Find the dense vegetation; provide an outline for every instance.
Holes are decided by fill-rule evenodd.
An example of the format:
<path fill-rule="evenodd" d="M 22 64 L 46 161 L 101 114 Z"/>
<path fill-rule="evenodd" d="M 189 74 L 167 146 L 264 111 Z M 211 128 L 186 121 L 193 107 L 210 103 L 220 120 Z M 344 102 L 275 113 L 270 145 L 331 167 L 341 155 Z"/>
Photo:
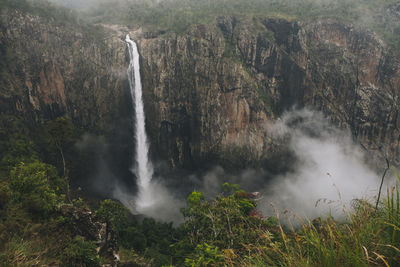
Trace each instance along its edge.
<path fill-rule="evenodd" d="M 240 190 L 239 186 L 226 183 L 222 186 L 223 192 L 214 199 L 205 199 L 202 192 L 194 191 L 188 196 L 186 208 L 182 210 L 186 222 L 176 228 L 170 223 L 159 223 L 150 218 L 141 220 L 131 215 L 127 209 L 114 200 L 84 200 L 76 190 L 69 191 L 67 186 L 69 171 L 75 169 L 73 162 L 79 158 L 71 145 L 79 134 L 67 117 L 43 123 L 39 128 L 39 134 L 29 134 L 26 128 L 20 125 L 13 130 L 9 140 L 2 142 L 0 188 L 0 261 L 6 265 L 19 265 L 28 266 L 44 264 L 59 264 L 65 266 L 95 266 L 112 261 L 105 252 L 96 253 L 97 243 L 72 227 L 73 218 L 61 212 L 66 207 L 71 207 L 79 211 L 94 211 L 95 217 L 106 225 L 107 240 L 113 240 L 123 263 L 132 263 L 142 266 L 307 266 L 395 266 L 400 264 L 400 199 L 398 186 L 390 189 L 378 209 L 368 201 L 356 200 L 346 222 L 338 222 L 330 218 L 317 218 L 312 221 L 300 220 L 300 226 L 281 225 L 279 217 L 265 218 L 257 209 L 257 204 L 252 195 Z"/>
<path fill-rule="evenodd" d="M 354 199 L 353 210 L 348 212 L 348 221 L 339 223 L 331 218 L 318 218 L 311 221 L 299 219 L 299 226 L 281 225 L 279 217 L 265 218 L 257 209 L 257 204 L 252 195 L 240 190 L 238 185 L 224 184 L 222 193 L 214 199 L 205 199 L 202 192 L 194 191 L 188 196 L 186 208 L 182 210 L 186 222 L 176 228 L 170 223 L 159 223 L 150 218 L 141 219 L 132 216 L 126 208 L 117 201 L 85 199 L 76 188 L 67 189 L 68 179 L 80 166 L 75 163 L 85 159 L 74 148 L 73 144 L 79 137 L 79 132 L 68 118 L 61 117 L 44 123 L 35 128 L 29 128 L 17 119 L 11 120 L 6 132 L 2 133 L 0 156 L 0 261 L 6 266 L 29 266 L 45 264 L 68 266 L 95 266 L 112 262 L 106 251 L 96 251 L 98 244 L 75 226 L 74 217 L 62 212 L 68 207 L 83 213 L 92 211 L 97 221 L 106 225 L 106 240 L 114 240 L 113 248 L 118 252 L 122 263 L 136 264 L 140 266 L 380 266 L 396 266 L 400 264 L 400 198 L 398 186 L 389 190 L 377 210 L 370 202 Z"/>
<path fill-rule="evenodd" d="M 55 6 L 49 2 L 45 0 L 0 0 L 0 5 L 1 9 L 6 10 L 17 10 L 23 12 L 27 12 L 41 16 L 43 18 L 52 19 L 52 22 L 57 23 L 57 22 L 72 23 L 76 23 L 79 19 L 78 14 L 72 10 L 59 6 Z"/>
<path fill-rule="evenodd" d="M 331 18 L 370 29 L 376 32 L 390 44 L 397 47 L 400 43 L 398 36 L 400 28 L 400 19 L 394 19 L 394 15 L 388 13 L 390 8 L 399 2 L 395 0 L 338 0 L 334 1 L 294 0 L 205 0 L 198 1 L 190 0 L 174 0 L 154 1 L 148 0 L 116 1 L 106 1 L 101 5 L 91 10 L 90 15 L 92 21 L 102 23 L 106 22 L 127 25 L 133 28 L 140 26 L 148 30 L 157 32 L 184 32 L 189 30 L 192 25 L 201 24 L 207 24 L 214 21 L 219 16 L 275 17 L 294 21 L 314 21 L 320 18 Z"/>
<path fill-rule="evenodd" d="M 300 226 L 281 225 L 278 214 L 273 218 L 265 218 L 257 209 L 257 203 L 253 195 L 240 190 L 239 185 L 223 184 L 223 192 L 214 199 L 205 199 L 202 192 L 194 191 L 188 196 L 186 207 L 182 211 L 186 221 L 178 227 L 173 227 L 171 223 L 159 223 L 149 218 L 139 220 L 131 215 L 127 209 L 114 200 L 92 201 L 82 200 L 75 192 L 68 200 L 67 176 L 62 164 L 57 168 L 42 161 L 42 155 L 33 141 L 20 135 L 10 141 L 7 152 L 2 154 L 0 189 L 0 261 L 6 265 L 30 266 L 45 264 L 59 264 L 65 266 L 97 266 L 111 261 L 105 254 L 96 252 L 97 244 L 92 240 L 79 234 L 71 225 L 73 219 L 60 212 L 66 207 L 73 207 L 79 210 L 93 210 L 97 219 L 106 225 L 107 240 L 116 240 L 116 247 L 123 263 L 137 264 L 139 266 L 382 266 L 397 266 L 400 262 L 400 198 L 398 186 L 388 190 L 386 198 L 377 209 L 369 202 L 362 200 L 354 200 L 353 207 L 346 222 L 338 222 L 330 218 L 318 218 L 311 221 L 299 219 Z M 58 158 L 62 161 L 62 151 L 73 136 L 68 118 L 60 118 L 43 124 L 43 132 L 53 153 L 59 154 Z"/>
<path fill-rule="evenodd" d="M 300 221 L 300 226 L 281 225 L 279 218 L 263 218 L 252 195 L 243 191 L 236 185 L 224 184 L 222 193 L 214 199 L 205 199 L 203 193 L 195 191 L 188 196 L 186 208 L 182 210 L 186 222 L 176 228 L 170 223 L 159 223 L 150 218 L 140 219 L 131 215 L 128 210 L 117 201 L 87 199 L 75 188 L 68 189 L 68 178 L 82 167 L 78 163 L 86 160 L 73 146 L 80 134 L 68 118 L 61 117 L 43 123 L 34 128 L 29 128 L 18 119 L 11 119 L 2 132 L 0 158 L 0 262 L 13 266 L 18 265 L 29 266 L 45 264 L 57 264 L 65 266 L 98 266 L 103 263 L 112 262 L 106 251 L 95 251 L 99 244 L 74 226 L 74 217 L 62 212 L 69 207 L 81 212 L 92 211 L 97 221 L 106 225 L 107 240 L 114 240 L 112 247 L 119 253 L 122 263 L 134 263 L 140 266 L 280 266 L 395 266 L 400 264 L 400 199 L 398 187 L 390 188 L 378 209 L 366 201 L 356 199 L 346 222 L 338 222 L 330 218 L 318 218 L 311 221 Z"/>

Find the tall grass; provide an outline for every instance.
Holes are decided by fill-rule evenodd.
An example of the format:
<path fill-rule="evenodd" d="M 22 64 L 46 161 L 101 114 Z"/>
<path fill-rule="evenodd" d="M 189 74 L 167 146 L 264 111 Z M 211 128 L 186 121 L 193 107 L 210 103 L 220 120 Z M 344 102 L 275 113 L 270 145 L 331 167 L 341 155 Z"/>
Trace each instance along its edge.
<path fill-rule="evenodd" d="M 258 252 L 240 260 L 240 266 L 350 266 L 400 266 L 400 194 L 398 184 L 387 189 L 387 195 L 376 210 L 375 205 L 365 200 L 354 200 L 352 204 L 352 211 L 347 214 L 348 218 L 347 222 L 339 222 L 330 217 L 324 219 L 318 218 L 311 221 L 298 218 L 301 227 L 283 226 L 277 213 L 278 223 L 276 229 L 266 233 L 263 237 L 269 241 L 269 246 L 252 248 Z"/>
<path fill-rule="evenodd" d="M 323 219 L 318 219 L 311 221 L 303 221 L 300 229 L 296 230 L 285 231 L 280 225 L 279 230 L 283 242 L 283 246 L 270 246 L 279 257 L 282 264 L 276 265 L 297 266 L 400 266 L 400 206 L 399 187 L 397 185 L 387 190 L 387 196 L 385 200 L 379 208 L 375 209 L 374 205 L 365 200 L 357 200 L 353 202 L 353 211 L 349 215 L 349 222 L 343 223 L 339 223 L 331 218 Z"/>
<path fill-rule="evenodd" d="M 38 266 L 41 262 L 41 257 L 43 256 L 43 252 L 38 249 L 33 242 L 24 240 L 20 238 L 14 238 L 9 242 L 7 243 L 4 250 L 0 254 L 0 261 L 2 264 L 2 266 Z"/>

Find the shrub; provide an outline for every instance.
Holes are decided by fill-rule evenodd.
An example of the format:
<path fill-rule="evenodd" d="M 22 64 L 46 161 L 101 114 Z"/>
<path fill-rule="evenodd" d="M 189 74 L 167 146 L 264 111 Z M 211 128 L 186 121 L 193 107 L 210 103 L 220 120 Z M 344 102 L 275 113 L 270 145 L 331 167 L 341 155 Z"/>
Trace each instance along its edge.
<path fill-rule="evenodd" d="M 36 214 L 47 215 L 51 212 L 54 211 L 58 204 L 62 203 L 63 198 L 62 193 L 66 183 L 57 174 L 57 170 L 53 166 L 36 161 L 32 163 L 26 164 L 22 162 L 11 171 L 10 176 L 10 181 L 11 197 L 14 202 L 20 203 L 31 212 Z"/>
<path fill-rule="evenodd" d="M 186 258 L 184 263 L 188 266 L 194 267 L 213 266 L 224 266 L 224 258 L 222 253 L 220 252 L 218 247 L 213 246 L 206 243 L 202 244 L 197 245 L 194 254 L 195 256 L 192 258 Z"/>
<path fill-rule="evenodd" d="M 63 260 L 65 265 L 68 266 L 100 266 L 100 260 L 96 252 L 96 245 L 94 241 L 87 241 L 81 236 L 76 236 L 70 243 L 64 252 L 64 256 Z"/>
<path fill-rule="evenodd" d="M 2 157 L 0 161 L 0 169 L 7 173 L 14 167 L 21 162 L 32 162 L 38 160 L 38 155 L 34 143 L 26 138 L 26 136 L 20 135 L 15 135 L 8 139 L 4 154 L 0 152 Z"/>
<path fill-rule="evenodd" d="M 0 182 L 0 209 L 4 207 L 8 201 L 9 199 L 10 194 L 9 193 L 9 187 L 8 183 L 4 182 Z"/>
<path fill-rule="evenodd" d="M 105 199 L 107 200 L 101 201 L 99 209 L 95 213 L 108 224 L 113 227 L 117 226 L 126 222 L 129 211 L 120 203 L 116 201 L 109 199 Z"/>
<path fill-rule="evenodd" d="M 188 198 L 188 208 L 184 209 L 183 213 L 186 218 L 186 222 L 184 223 L 184 227 L 187 233 L 185 237 L 193 247 L 196 255 L 196 251 L 200 250 L 209 251 L 208 245 L 221 248 L 224 251 L 230 251 L 235 255 L 251 254 L 253 250 L 248 244 L 252 246 L 265 246 L 270 242 L 263 237 L 268 230 L 270 223 L 266 223 L 260 216 L 252 216 L 256 206 L 255 201 L 249 199 L 244 191 L 241 191 L 237 185 L 223 184 L 225 193 L 235 190 L 233 194 L 227 196 L 219 195 L 212 201 L 204 200 L 202 193 L 195 191 Z M 184 243 L 187 241 L 181 240 L 180 242 Z"/>

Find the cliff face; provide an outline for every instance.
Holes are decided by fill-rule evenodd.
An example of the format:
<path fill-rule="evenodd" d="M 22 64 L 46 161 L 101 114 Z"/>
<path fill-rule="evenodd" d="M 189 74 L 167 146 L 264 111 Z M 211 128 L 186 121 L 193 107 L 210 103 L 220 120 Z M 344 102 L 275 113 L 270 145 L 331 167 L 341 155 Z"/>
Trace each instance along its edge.
<path fill-rule="evenodd" d="M 63 115 L 69 114 L 76 124 L 84 128 L 94 130 L 110 130 L 110 124 L 118 118 L 122 111 L 120 103 L 125 99 L 124 93 L 125 79 L 124 73 L 125 58 L 123 42 L 117 38 L 106 34 L 102 29 L 65 22 L 61 22 L 24 12 L 6 9 L 2 11 L 0 18 L 0 41 L 2 49 L 1 54 L 3 61 L 1 68 L 0 107 L 2 114 L 9 113 L 20 116 L 33 123 Z"/>
<path fill-rule="evenodd" d="M 274 115 L 266 109 L 263 102 L 258 96 L 258 86 L 253 78 L 246 68 L 242 66 L 240 60 L 235 54 L 234 47 L 231 48 L 217 27 L 211 27 L 199 26 L 192 35 L 163 37 L 151 39 L 140 39 L 139 43 L 142 60 L 143 87 L 145 91 L 146 111 L 152 142 L 163 155 L 168 158 L 173 166 L 180 167 L 189 167 L 202 162 L 216 158 L 230 157 L 230 153 L 239 154 L 245 159 L 244 164 L 262 155 L 265 137 L 262 133 L 263 123 Z M 228 53 L 233 53 L 231 58 Z"/>
<path fill-rule="evenodd" d="M 294 106 L 321 110 L 339 127 L 350 129 L 356 139 L 369 149 L 380 147 L 393 158 L 399 153 L 399 131 L 398 102 L 400 75 L 399 61 L 378 37 L 370 32 L 330 20 L 323 20 L 310 23 L 298 23 L 277 19 L 258 19 L 250 20 L 231 17 L 221 18 L 213 25 L 195 27 L 191 34 L 156 36 L 138 31 L 134 32 L 142 58 L 142 72 L 149 131 L 153 146 L 174 166 L 193 166 L 208 160 L 217 161 L 238 167 L 250 163 L 267 161 L 273 156 L 275 148 L 265 129 L 270 121 L 279 117 L 282 112 Z"/>
<path fill-rule="evenodd" d="M 245 167 L 250 165 L 269 164 L 280 152 L 269 136 L 267 129 L 269 123 L 294 106 L 321 110 L 339 127 L 350 129 L 356 139 L 367 148 L 381 147 L 394 158 L 399 154 L 399 104 L 400 66 L 399 58 L 373 33 L 332 20 L 321 20 L 310 23 L 290 22 L 282 19 L 222 17 L 211 24 L 194 26 L 191 33 L 180 34 L 144 32 L 140 29 L 131 32 L 139 47 L 147 126 L 153 154 L 162 159 L 167 159 L 172 167 L 195 168 L 211 162 L 231 167 Z M 118 132 L 120 127 L 130 128 L 131 100 L 127 86 L 124 36 L 126 29 L 86 26 L 69 23 L 62 23 L 27 13 L 2 11 L 0 18 L 0 110 L 2 127 L 7 127 L 10 116 L 16 115 L 32 123 L 68 114 L 76 124 L 87 130 L 104 133 Z"/>

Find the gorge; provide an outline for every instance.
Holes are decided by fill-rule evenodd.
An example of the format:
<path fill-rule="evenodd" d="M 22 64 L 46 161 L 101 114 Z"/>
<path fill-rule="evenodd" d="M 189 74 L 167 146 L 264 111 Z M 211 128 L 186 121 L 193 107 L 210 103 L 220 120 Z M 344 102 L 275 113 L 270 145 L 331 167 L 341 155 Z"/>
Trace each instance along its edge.
<path fill-rule="evenodd" d="M 105 231 L 100 251 L 109 257 L 120 242 L 140 253 L 162 253 L 162 238 L 153 238 L 141 224 L 158 225 L 147 220 L 178 223 L 188 222 L 203 211 L 195 209 L 221 200 L 221 211 L 209 205 L 201 218 L 208 218 L 211 224 L 201 233 L 211 233 L 213 246 L 225 249 L 224 256 L 234 258 L 228 250 L 236 250 L 234 238 L 222 244 L 216 241 L 220 235 L 232 236 L 227 203 L 238 199 L 240 211 L 250 214 L 243 205 L 257 205 L 257 211 L 268 217 L 274 217 L 276 210 L 292 212 L 311 220 L 320 216 L 341 219 L 347 216 L 343 206 L 349 209 L 364 198 L 373 203 L 388 160 L 391 168 L 385 180 L 393 182 L 396 175 L 392 168 L 399 165 L 399 115 L 400 59 L 399 51 L 400 5 L 395 1 L 304 1 L 254 1 L 253 5 L 237 0 L 228 5 L 223 1 L 113 1 L 95 2 L 83 13 L 37 0 L 0 0 L 0 175 L 0 208 L 4 197 L 4 214 L 15 212 L 14 205 L 24 205 L 20 194 L 12 181 L 26 166 L 40 162 L 53 166 L 60 177 L 71 184 L 73 202 L 54 205 L 55 212 L 64 211 L 62 216 L 70 218 L 75 232 L 81 232 L 77 215 L 82 212 L 85 224 L 94 224 L 87 241 Z M 110 219 L 105 211 L 119 211 L 119 206 L 102 201 L 108 198 L 118 200 L 131 211 L 130 224 Z M 240 184 L 244 191 L 261 193 L 256 197 L 228 198 L 240 191 L 235 184 Z M 194 241 L 197 231 L 186 232 L 193 249 L 211 240 Z M 104 226 L 80 209 L 86 207 L 96 211 Z M 217 226 L 222 220 L 215 214 L 222 214 L 229 222 L 224 230 L 218 231 Z M 184 240 L 179 231 L 168 230 L 175 235 L 166 240 Z M 68 7 L 82 8 L 83 4 L 69 0 Z M 181 264 L 185 257 L 176 253 L 172 258 Z M 62 151 L 68 171 L 63 171 Z M 190 194 L 194 190 L 205 195 Z"/>

